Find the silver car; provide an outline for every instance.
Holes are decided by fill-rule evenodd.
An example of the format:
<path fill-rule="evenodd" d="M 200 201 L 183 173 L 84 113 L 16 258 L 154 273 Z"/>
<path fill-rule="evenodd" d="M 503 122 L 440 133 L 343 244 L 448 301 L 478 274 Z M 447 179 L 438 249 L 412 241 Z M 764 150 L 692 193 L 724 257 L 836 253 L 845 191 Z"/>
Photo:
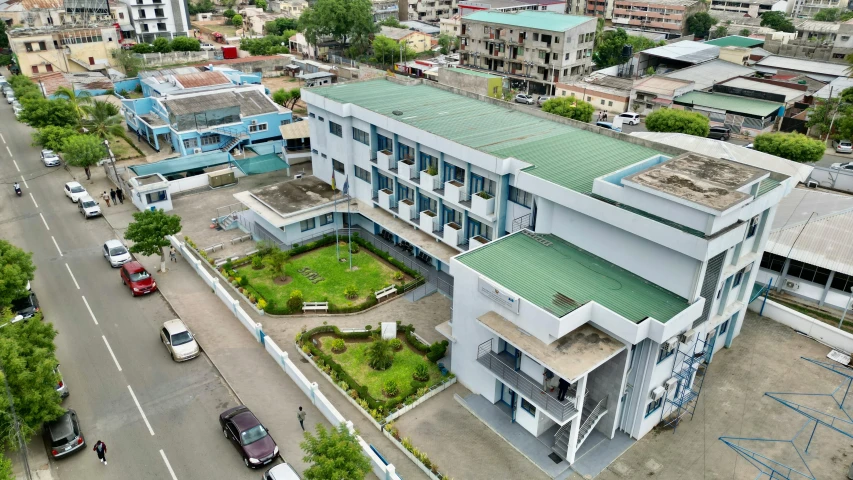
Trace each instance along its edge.
<path fill-rule="evenodd" d="M 91 196 L 87 195 L 80 198 L 78 202 L 78 206 L 79 210 L 85 218 L 89 218 L 98 216 L 102 214 L 99 204 L 91 197 Z"/>
<path fill-rule="evenodd" d="M 126 247 L 118 240 L 113 239 L 104 243 L 102 250 L 104 256 L 112 267 L 118 267 L 132 260 L 132 257 Z"/>
<path fill-rule="evenodd" d="M 160 333 L 160 338 L 174 361 L 181 362 L 186 361 L 197 357 L 200 353 L 200 347 L 187 327 L 180 319 L 174 319 L 164 323 Z"/>
<path fill-rule="evenodd" d="M 56 387 L 56 391 L 60 394 L 60 398 L 64 399 L 68 397 L 70 393 L 67 385 L 65 382 L 59 369 L 59 364 L 54 370 L 54 372 L 58 377 L 58 382 Z"/>
<path fill-rule="evenodd" d="M 287 463 L 281 463 L 271 468 L 264 473 L 262 480 L 300 480 L 298 475 Z"/>
<path fill-rule="evenodd" d="M 853 143 L 849 140 L 834 140 L 833 143 L 834 148 L 837 153 L 853 153 Z"/>
<path fill-rule="evenodd" d="M 535 103 L 535 99 L 532 95 L 524 94 L 517 94 L 514 99 L 515 102 L 529 105 L 533 105 Z"/>

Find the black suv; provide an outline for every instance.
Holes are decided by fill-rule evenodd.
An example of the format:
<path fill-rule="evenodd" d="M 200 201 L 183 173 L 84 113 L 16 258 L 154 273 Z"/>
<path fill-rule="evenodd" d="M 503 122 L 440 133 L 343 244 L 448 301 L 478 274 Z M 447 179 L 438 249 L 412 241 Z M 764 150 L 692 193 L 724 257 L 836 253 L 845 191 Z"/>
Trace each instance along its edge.
<path fill-rule="evenodd" d="M 35 293 L 30 292 L 25 296 L 13 301 L 11 308 L 15 315 L 19 315 L 26 319 L 32 318 L 36 313 L 40 311 L 38 300 Z"/>
<path fill-rule="evenodd" d="M 50 452 L 53 458 L 59 458 L 77 451 L 83 449 L 86 445 L 84 437 L 81 431 L 76 412 L 70 408 L 60 417 L 56 420 L 45 424 L 44 432 L 45 438 L 50 447 Z"/>
<path fill-rule="evenodd" d="M 720 140 L 728 140 L 731 135 L 731 131 L 728 127 L 722 126 L 716 126 L 714 127 L 710 127 L 710 131 L 707 138 L 710 138 Z"/>

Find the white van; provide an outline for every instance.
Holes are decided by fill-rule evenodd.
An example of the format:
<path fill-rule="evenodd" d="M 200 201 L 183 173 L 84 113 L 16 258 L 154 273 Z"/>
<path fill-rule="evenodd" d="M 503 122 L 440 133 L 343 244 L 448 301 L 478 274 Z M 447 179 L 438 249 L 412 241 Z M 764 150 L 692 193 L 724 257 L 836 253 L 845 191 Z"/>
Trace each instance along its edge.
<path fill-rule="evenodd" d="M 636 125 L 640 123 L 640 118 L 639 114 L 635 113 L 630 113 L 626 112 L 619 115 L 618 118 L 622 119 L 624 124 L 632 125 Z"/>

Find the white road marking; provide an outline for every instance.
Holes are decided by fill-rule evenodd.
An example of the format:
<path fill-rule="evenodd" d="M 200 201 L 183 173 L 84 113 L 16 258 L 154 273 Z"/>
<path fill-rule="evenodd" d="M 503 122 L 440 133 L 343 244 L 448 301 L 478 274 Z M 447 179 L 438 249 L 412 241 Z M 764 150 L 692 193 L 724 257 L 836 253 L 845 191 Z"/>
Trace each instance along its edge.
<path fill-rule="evenodd" d="M 161 448 L 160 453 L 162 458 L 167 467 L 168 470 L 171 476 L 172 480 L 177 480 L 177 478 L 165 454 L 163 450 Z"/>
<path fill-rule="evenodd" d="M 99 325 L 97 320 L 85 297 L 86 296 L 82 296 L 82 298 L 86 307 L 90 314 L 95 324 L 95 325 Z"/>
<path fill-rule="evenodd" d="M 5 138 L 4 138 L 2 134 L 0 134 L 0 139 L 2 139 L 3 143 L 6 144 Z"/>
<path fill-rule="evenodd" d="M 149 431 L 152 436 L 155 434 L 137 399 L 130 385 L 128 385 L 128 390 L 129 390 L 134 402 L 136 405 Z M 173 476 L 174 478 L 174 473 Z M 168 466 L 168 462 L 167 463 Z"/>
<path fill-rule="evenodd" d="M 11 151 L 8 146 L 7 144 L 6 148 L 8 153 L 9 153 L 10 157 L 14 156 L 13 155 Z"/>
<path fill-rule="evenodd" d="M 19 171 L 20 173 L 20 170 L 15 160 L 13 158 L 13 163 L 18 173 Z M 8 150 L 8 147 L 7 148 Z"/>
<path fill-rule="evenodd" d="M 118 371 L 122 372 L 122 369 L 117 360 L 107 340 L 103 334 L 102 338 L 109 352 L 117 367 Z"/>
<path fill-rule="evenodd" d="M 39 214 L 41 218 L 42 219 L 45 226 L 48 231 L 50 230 L 48 225 L 42 213 Z"/>
<path fill-rule="evenodd" d="M 71 270 L 69 265 L 66 262 L 66 267 L 74 283 L 78 290 L 80 289 L 79 285 Z"/>
<path fill-rule="evenodd" d="M 51 236 L 52 239 L 59 253 L 60 257 L 64 256 L 60 249 L 55 239 L 55 237 Z"/>
<path fill-rule="evenodd" d="M 31 194 L 33 193 L 28 194 L 30 195 L 33 202 L 36 208 L 39 208 L 38 205 L 35 200 L 33 195 Z"/>
<path fill-rule="evenodd" d="M 26 188 L 29 188 L 27 183 L 23 175 L 21 176 L 23 177 L 21 177 L 24 184 Z"/>

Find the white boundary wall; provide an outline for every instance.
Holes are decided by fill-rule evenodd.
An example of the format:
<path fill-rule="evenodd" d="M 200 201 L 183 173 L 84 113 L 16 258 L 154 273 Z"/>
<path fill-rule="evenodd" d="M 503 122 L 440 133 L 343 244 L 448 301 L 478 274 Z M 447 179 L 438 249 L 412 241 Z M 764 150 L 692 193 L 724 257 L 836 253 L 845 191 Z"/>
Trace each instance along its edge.
<path fill-rule="evenodd" d="M 853 335 L 837 328 L 777 303 L 767 299 L 762 315 L 788 326 L 829 346 L 845 353 L 853 353 Z M 761 296 L 749 305 L 749 309 L 755 312 L 760 312 L 763 300 Z"/>
<path fill-rule="evenodd" d="M 214 278 L 206 269 L 202 261 L 193 254 L 190 248 L 173 236 L 168 236 L 168 240 L 194 268 L 198 274 L 235 316 L 264 347 L 267 352 L 296 384 L 332 425 L 336 427 L 344 422 L 351 432 L 355 431 L 353 424 L 342 416 L 333 405 L 320 391 L 317 383 L 309 381 L 289 358 L 288 353 L 280 349 L 272 338 L 266 337 L 263 332 L 261 324 L 254 322 L 241 307 L 238 301 L 233 299 L 223 287 L 219 285 L 219 278 Z M 358 441 L 364 453 L 370 460 L 373 471 L 380 480 L 402 480 L 396 473 L 396 468 L 391 464 L 386 465 L 361 437 L 357 436 Z"/>

